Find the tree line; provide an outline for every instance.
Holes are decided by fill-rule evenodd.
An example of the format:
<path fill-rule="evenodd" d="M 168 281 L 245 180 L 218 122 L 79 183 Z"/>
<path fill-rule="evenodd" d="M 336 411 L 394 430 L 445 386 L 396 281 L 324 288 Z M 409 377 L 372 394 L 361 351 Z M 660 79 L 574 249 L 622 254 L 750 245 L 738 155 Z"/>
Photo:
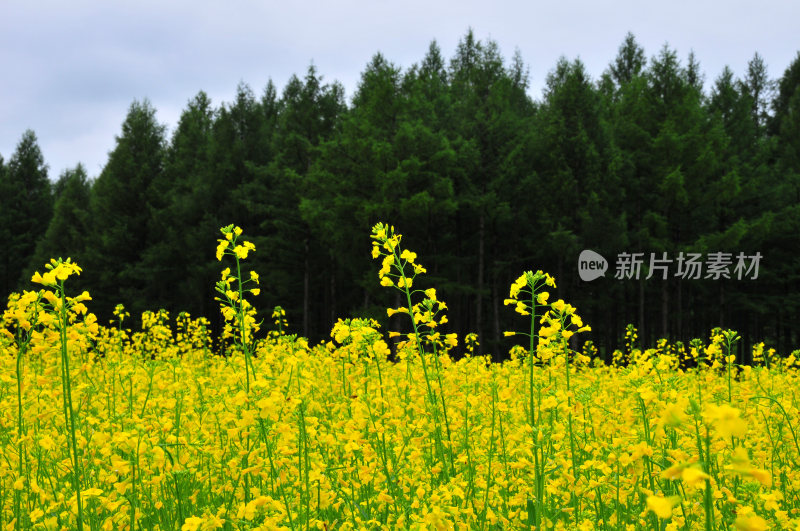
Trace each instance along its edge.
<path fill-rule="evenodd" d="M 170 135 L 148 100 L 132 102 L 103 171 L 92 180 L 80 163 L 51 182 L 34 132 L 26 131 L 9 161 L 0 160 L 0 296 L 29 286 L 30 275 L 51 257 L 70 256 L 85 269 L 74 288 L 91 290 L 93 311 L 106 320 L 118 302 L 135 314 L 147 309 L 185 311 L 220 322 L 212 288 L 222 266 L 213 257 L 219 227 L 235 222 L 258 248 L 249 263 L 264 281 L 257 305 L 265 317 L 276 304 L 285 308 L 292 330 L 313 340 L 325 339 L 337 317 L 371 316 L 387 322 L 385 307 L 400 302 L 377 282 L 377 265 L 370 260 L 369 230 L 377 220 L 393 223 L 428 271 L 419 287 L 434 287 L 449 306 L 450 331 L 479 333 L 481 349 L 502 358 L 511 344 L 502 331 L 520 327 L 514 313 L 502 304 L 510 284 L 525 269 L 542 269 L 557 277 L 557 294 L 574 304 L 593 329 L 590 337 L 604 355 L 620 345 L 627 322 L 638 326 L 640 341 L 651 345 L 659 336 L 687 342 L 717 326 L 739 330 L 745 345 L 762 339 L 784 353 L 800 346 L 800 54 L 776 82 L 769 78 L 765 61 L 756 53 L 739 79 L 726 67 L 706 90 L 699 60 L 691 53 L 684 62 L 667 44 L 650 58 L 630 33 L 600 79 L 592 79 L 580 61 L 561 58 L 549 73 L 541 100 L 529 96 L 528 70 L 518 51 L 506 62 L 495 42 L 478 40 L 469 30 L 448 62 L 434 41 L 421 61 L 403 70 L 379 53 L 367 64 L 349 103 L 339 82 L 326 83 L 314 66 L 291 78 L 280 93 L 271 81 L 259 95 L 240 83 L 234 100 L 215 106 L 203 91 L 191 98 Z M 690 253 L 762 256 L 757 278 L 684 278 L 675 274 L 675 259 Z M 588 283 L 579 277 L 578 255 L 589 248 L 609 260 L 606 276 Z M 614 279 L 617 256 L 640 252 L 645 256 L 639 278 Z M 672 259 L 669 275 L 649 275 L 651 255 Z"/>

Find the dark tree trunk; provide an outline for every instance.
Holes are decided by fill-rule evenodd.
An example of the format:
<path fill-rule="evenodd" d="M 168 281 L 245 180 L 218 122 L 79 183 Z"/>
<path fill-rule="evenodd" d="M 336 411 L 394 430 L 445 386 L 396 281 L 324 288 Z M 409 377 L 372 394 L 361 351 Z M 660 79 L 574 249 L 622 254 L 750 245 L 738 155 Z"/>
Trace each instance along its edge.
<path fill-rule="evenodd" d="M 668 280 L 663 280 L 662 283 L 662 329 L 662 333 L 664 338 L 670 338 L 669 331 L 669 318 L 668 320 L 669 312 L 669 299 Z"/>
<path fill-rule="evenodd" d="M 496 263 L 493 267 L 492 282 L 492 289 L 493 323 L 495 343 L 495 361 L 500 361 L 503 357 L 499 351 L 501 343 L 500 322 L 500 309 L 497 268 Z"/>
<path fill-rule="evenodd" d="M 308 238 L 304 238 L 304 272 L 303 295 L 303 336 L 308 338 L 309 314 L 309 302 L 310 280 L 309 253 L 309 243 Z"/>
<path fill-rule="evenodd" d="M 646 334 L 645 311 L 645 288 L 644 279 L 639 279 L 639 286 L 638 301 L 639 341 L 640 347 L 643 348 L 647 343 Z"/>
<path fill-rule="evenodd" d="M 482 335 L 482 306 L 484 283 L 484 260 L 485 238 L 485 217 L 482 211 L 479 217 L 478 246 L 478 259 L 477 282 L 476 320 L 476 327 L 478 335 Z M 483 341 L 481 341 L 478 347 L 479 356 L 483 354 Z"/>
<path fill-rule="evenodd" d="M 329 324 L 331 328 L 336 321 L 336 277 L 335 264 L 332 259 L 330 277 L 330 319 Z"/>
<path fill-rule="evenodd" d="M 676 332 L 678 339 L 683 341 L 682 314 L 682 279 L 678 278 L 677 283 L 677 290 L 676 313 Z"/>

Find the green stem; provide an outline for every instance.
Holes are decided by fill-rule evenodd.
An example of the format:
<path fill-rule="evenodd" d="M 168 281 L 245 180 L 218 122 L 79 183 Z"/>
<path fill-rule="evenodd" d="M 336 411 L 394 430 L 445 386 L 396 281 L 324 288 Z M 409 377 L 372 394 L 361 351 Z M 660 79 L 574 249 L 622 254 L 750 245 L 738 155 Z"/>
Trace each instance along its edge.
<path fill-rule="evenodd" d="M 528 383 L 529 397 L 529 408 L 530 424 L 532 428 L 532 435 L 534 439 L 534 465 L 536 493 L 535 512 L 534 520 L 536 529 L 541 529 L 541 522 L 543 506 L 544 488 L 544 458 L 539 464 L 539 454 L 536 447 L 538 444 L 538 432 L 534 406 L 535 402 L 534 397 L 534 371 L 536 310 L 537 307 L 535 289 L 532 285 L 531 290 L 531 312 L 530 329 L 528 362 L 529 360 L 529 379 Z"/>
<path fill-rule="evenodd" d="M 24 349 L 21 343 L 18 349 L 16 363 L 17 388 L 18 396 L 18 457 L 19 461 L 18 466 L 18 473 L 20 479 L 23 475 L 23 437 L 24 433 L 23 424 L 22 401 L 22 360 Z M 21 513 L 20 509 L 21 503 L 21 492 L 15 490 L 14 495 L 14 512 L 16 525 L 16 529 L 21 529 Z"/>
<path fill-rule="evenodd" d="M 435 393 L 432 388 L 425 356 L 425 351 L 422 346 L 422 337 L 414 317 L 413 310 L 413 305 L 411 299 L 411 291 L 408 286 L 408 279 L 402 266 L 402 262 L 395 247 L 392 251 L 402 279 L 404 286 L 403 290 L 406 296 L 406 300 L 410 318 L 411 318 L 414 334 L 422 365 L 428 397 L 431 406 L 435 427 L 435 437 L 437 449 L 441 463 L 445 464 L 446 462 L 441 434 L 440 418 L 438 404 Z M 452 440 L 450 446 L 452 450 Z"/>
<path fill-rule="evenodd" d="M 79 531 L 83 530 L 83 512 L 80 487 L 81 479 L 81 474 L 79 458 L 77 452 L 77 445 L 75 431 L 75 418 L 71 394 L 71 378 L 70 374 L 67 331 L 68 321 L 66 305 L 66 299 L 63 280 L 60 280 L 58 287 L 60 298 L 60 333 L 63 383 L 65 387 L 64 392 L 64 407 L 66 415 L 65 422 L 69 425 L 70 433 L 70 442 L 73 464 L 73 485 L 76 497 L 78 513 L 77 518 L 77 527 Z"/>
<path fill-rule="evenodd" d="M 495 431 L 496 405 L 496 385 L 493 381 L 492 398 L 492 416 L 490 438 L 490 443 L 488 465 L 486 477 L 486 489 L 484 494 L 481 529 L 484 529 L 486 524 L 486 518 L 489 507 L 488 506 L 489 492 L 490 492 L 492 477 L 492 463 L 494 451 L 494 435 Z"/>
<path fill-rule="evenodd" d="M 251 365 L 250 352 L 246 340 L 245 315 L 243 293 L 243 284 L 241 274 L 241 266 L 239 257 L 234 253 L 236 263 L 237 273 L 236 277 L 238 286 L 238 315 L 240 328 L 241 346 L 245 356 L 246 368 L 246 386 L 248 397 L 250 393 L 250 375 Z"/>

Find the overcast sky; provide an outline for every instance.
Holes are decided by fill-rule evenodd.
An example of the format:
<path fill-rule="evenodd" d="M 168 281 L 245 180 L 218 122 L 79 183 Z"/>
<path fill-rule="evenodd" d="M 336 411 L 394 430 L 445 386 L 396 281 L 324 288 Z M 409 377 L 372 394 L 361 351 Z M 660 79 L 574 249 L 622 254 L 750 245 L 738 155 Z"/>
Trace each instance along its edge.
<path fill-rule="evenodd" d="M 434 0 L 224 1 L 80 1 L 0 0 L 0 153 L 7 163 L 26 128 L 35 130 L 52 179 L 82 161 L 92 178 L 100 174 L 132 100 L 148 98 L 157 110 L 157 117 L 171 132 L 188 100 L 203 89 L 215 105 L 232 100 L 237 84 L 243 80 L 259 95 L 271 77 L 280 91 L 293 73 L 302 76 L 312 60 L 325 81 L 339 80 L 344 86 L 349 100 L 369 59 L 378 51 L 404 70 L 422 59 L 431 41 L 436 40 L 448 60 L 470 26 L 479 40 L 494 39 L 508 60 L 517 48 L 530 69 L 531 96 L 540 100 L 544 78 L 560 57 L 580 58 L 596 79 L 613 59 L 626 33 L 632 31 L 650 59 L 667 42 L 683 61 L 693 49 L 706 77 L 707 90 L 726 64 L 740 77 L 755 52 L 762 54 L 772 78 L 779 78 L 800 49 L 800 2 L 793 0 L 728 0 L 724 2 L 673 0 L 562 0 L 438 2 Z"/>

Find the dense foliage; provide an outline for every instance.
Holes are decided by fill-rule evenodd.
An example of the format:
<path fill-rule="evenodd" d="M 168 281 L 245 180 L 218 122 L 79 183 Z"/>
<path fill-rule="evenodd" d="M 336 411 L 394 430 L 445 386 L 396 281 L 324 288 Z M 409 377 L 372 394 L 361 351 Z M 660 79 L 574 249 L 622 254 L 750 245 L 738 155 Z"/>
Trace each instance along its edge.
<path fill-rule="evenodd" d="M 448 300 L 455 333 L 477 332 L 485 349 L 502 358 L 511 343 L 501 335 L 510 322 L 502 310 L 503 289 L 522 268 L 543 268 L 559 278 L 558 296 L 569 297 L 595 327 L 589 336 L 607 358 L 620 343 L 625 323 L 634 323 L 648 345 L 660 336 L 687 342 L 716 325 L 738 329 L 746 347 L 759 338 L 787 353 L 800 337 L 800 54 L 777 82 L 770 81 L 764 62 L 756 53 L 741 80 L 726 69 L 705 90 L 699 61 L 692 55 L 684 62 L 666 45 L 650 59 L 629 34 L 601 79 L 591 79 L 580 61 L 561 59 L 549 74 L 541 101 L 530 98 L 526 66 L 518 54 L 506 63 L 494 41 L 479 41 L 469 31 L 448 63 L 433 42 L 421 62 L 404 70 L 378 54 L 369 62 L 349 103 L 339 83 L 326 84 L 312 65 L 303 77 L 292 77 L 280 95 L 271 82 L 259 96 L 240 84 L 234 101 L 214 105 L 203 92 L 191 99 L 169 138 L 148 101 L 133 102 L 103 172 L 91 181 L 81 166 L 64 173 L 52 187 L 33 132 L 26 132 L 15 153 L 0 165 L 0 295 L 26 286 L 33 269 L 51 256 L 72 256 L 92 278 L 95 311 L 105 323 L 118 302 L 137 314 L 156 307 L 208 317 L 215 332 L 222 330 L 211 290 L 215 276 L 212 233 L 230 221 L 243 227 L 260 250 L 253 263 L 263 280 L 257 308 L 284 307 L 297 332 L 313 340 L 324 336 L 339 316 L 356 314 L 386 320 L 382 308 L 394 302 L 378 289 L 360 238 L 378 219 L 388 219 L 417 241 L 442 296 Z M 666 254 L 727 252 L 763 255 L 757 280 L 647 277 L 647 261 L 638 280 L 614 280 L 615 259 L 622 251 Z M 577 259 L 581 249 L 594 249 L 610 261 L 606 278 L 587 283 L 578 278 Z"/>

